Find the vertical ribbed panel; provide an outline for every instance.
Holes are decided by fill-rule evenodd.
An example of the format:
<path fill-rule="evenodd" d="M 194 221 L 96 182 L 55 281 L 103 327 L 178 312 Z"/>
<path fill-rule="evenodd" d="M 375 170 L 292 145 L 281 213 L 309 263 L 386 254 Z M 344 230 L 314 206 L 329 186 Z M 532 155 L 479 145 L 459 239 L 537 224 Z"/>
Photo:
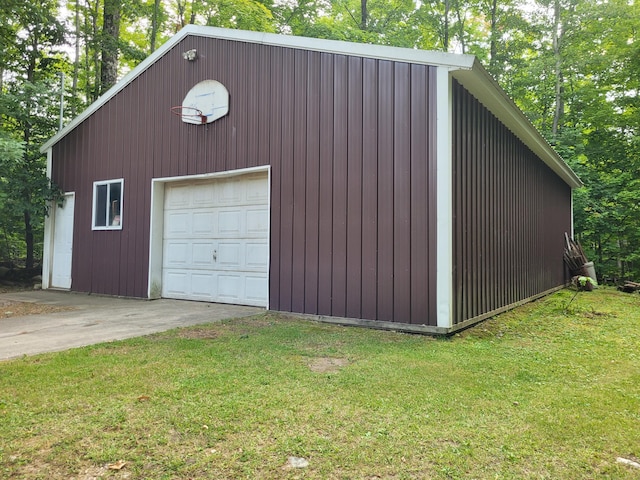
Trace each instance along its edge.
<path fill-rule="evenodd" d="M 144 298 L 147 290 L 151 178 L 200 174 L 271 164 L 270 308 L 277 310 L 430 325 L 436 325 L 435 310 L 435 69 L 426 66 L 200 37 L 186 37 L 54 147 L 53 177 L 66 191 L 76 191 L 76 217 L 72 274 L 74 290 Z M 230 113 L 207 126 L 187 125 L 169 112 L 194 84 L 212 78 L 224 84 L 230 92 Z M 123 230 L 91 232 L 92 181 L 125 177 Z M 198 51 L 198 61 L 186 62 L 180 54 L 194 48 Z"/>
<path fill-rule="evenodd" d="M 571 225 L 571 197 L 570 188 L 482 105 L 454 80 L 453 99 L 454 234 L 454 324 L 482 316 L 561 285 L 566 281 L 563 260 L 564 232 L 569 232 Z"/>

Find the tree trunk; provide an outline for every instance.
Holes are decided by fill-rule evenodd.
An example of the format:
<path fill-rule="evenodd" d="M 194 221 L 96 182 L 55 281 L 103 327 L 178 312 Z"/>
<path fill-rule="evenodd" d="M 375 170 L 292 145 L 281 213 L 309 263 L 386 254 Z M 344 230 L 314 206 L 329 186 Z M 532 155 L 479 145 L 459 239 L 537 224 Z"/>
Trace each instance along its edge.
<path fill-rule="evenodd" d="M 367 29 L 368 21 L 368 17 L 367 0 L 361 0 L 361 27 L 360 25 L 361 30 L 366 31 Z"/>
<path fill-rule="evenodd" d="M 26 209 L 24 212 L 25 235 L 26 249 L 26 262 L 25 266 L 27 270 L 33 269 L 34 265 L 34 238 L 30 212 Z"/>
<path fill-rule="evenodd" d="M 102 39 L 100 87 L 101 94 L 105 92 L 115 84 L 117 80 L 118 54 L 120 15 L 120 0 L 105 0 L 104 5 L 104 9 Z"/>
<path fill-rule="evenodd" d="M 623 258 L 623 242 L 622 242 L 619 237 L 616 242 L 617 244 L 617 264 L 620 277 L 624 279 L 626 276 L 625 262 Z"/>
<path fill-rule="evenodd" d="M 87 64 L 87 74 L 89 71 L 88 64 L 90 56 L 89 53 L 90 43 L 93 43 L 92 58 L 94 72 L 94 84 L 92 89 L 90 86 L 90 82 L 86 81 L 87 95 L 87 99 L 90 103 L 97 99 L 101 90 L 100 87 L 100 70 L 99 50 L 95 43 L 97 43 L 98 37 L 98 27 L 97 22 L 99 10 L 99 0 L 96 0 L 91 11 L 91 27 L 92 41 L 90 42 L 89 38 L 85 38 L 85 44 Z M 88 7 L 91 7 L 89 0 L 87 0 Z"/>
<path fill-rule="evenodd" d="M 460 5 L 460 1 L 456 1 L 455 5 L 457 20 L 458 18 L 458 24 L 457 28 L 459 36 L 459 39 L 461 47 L 461 53 L 466 53 L 465 32 L 465 20 L 462 15 Z"/>
<path fill-rule="evenodd" d="M 26 252 L 26 268 L 29 269 L 33 268 L 34 247 L 33 230 L 31 222 L 31 217 L 29 209 L 23 210 L 25 231 L 24 229 Z M 27 82 L 33 83 L 35 79 L 36 61 L 36 57 L 39 52 L 39 47 L 35 35 L 31 47 L 31 53 L 27 67 L 26 78 Z M 24 152 L 22 157 L 26 165 L 29 161 L 29 151 L 31 131 L 31 125 L 27 119 L 22 125 L 23 131 Z M 22 201 L 27 205 L 31 203 L 30 200 L 31 194 L 26 184 L 21 193 Z M 31 101 L 27 100 L 26 112 L 31 112 Z"/>
<path fill-rule="evenodd" d="M 75 54 L 73 75 L 72 82 L 72 98 L 75 99 L 77 95 L 80 57 L 80 27 L 79 0 L 75 0 Z M 74 118 L 76 114 L 76 102 L 74 101 L 71 105 L 71 113 Z"/>
<path fill-rule="evenodd" d="M 189 24 L 195 24 L 196 16 L 196 10 L 194 7 L 197 1 L 198 0 L 192 0 L 191 5 L 191 13 L 190 17 Z"/>
<path fill-rule="evenodd" d="M 449 43 L 449 20 L 450 0 L 445 0 L 444 3 L 445 9 L 444 13 L 443 32 L 443 49 L 446 53 L 448 51 Z"/>
<path fill-rule="evenodd" d="M 555 0 L 554 5 L 553 47 L 555 63 L 554 69 L 555 81 L 555 109 L 552 127 L 552 135 L 555 141 L 557 136 L 561 119 L 564 113 L 564 104 L 563 97 L 564 91 L 563 84 L 562 61 L 561 52 L 563 31 L 560 15 L 560 4 L 559 0 Z"/>
<path fill-rule="evenodd" d="M 176 7 L 178 15 L 179 21 L 180 26 L 181 28 L 185 26 L 185 18 L 186 4 L 186 0 L 183 4 L 180 0 L 176 0 Z"/>
<path fill-rule="evenodd" d="M 160 0 L 154 0 L 154 6 L 152 18 L 152 25 L 150 39 L 150 53 L 154 52 L 156 48 L 157 33 L 159 29 L 159 18 Z"/>
<path fill-rule="evenodd" d="M 497 64 L 496 56 L 497 58 L 497 34 L 496 30 L 497 18 L 497 0 L 492 0 L 490 16 L 490 58 L 489 69 L 495 76 Z"/>

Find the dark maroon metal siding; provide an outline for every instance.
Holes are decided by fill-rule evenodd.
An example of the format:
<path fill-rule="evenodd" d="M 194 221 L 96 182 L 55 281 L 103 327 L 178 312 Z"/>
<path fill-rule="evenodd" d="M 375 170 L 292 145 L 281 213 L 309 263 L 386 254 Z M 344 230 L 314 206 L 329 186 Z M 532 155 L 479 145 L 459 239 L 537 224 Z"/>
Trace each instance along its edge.
<path fill-rule="evenodd" d="M 454 266 L 454 324 L 482 316 L 564 284 L 566 280 L 563 259 L 564 233 L 571 230 L 571 188 L 564 182 L 483 106 L 454 80 L 453 98 Z"/>
<path fill-rule="evenodd" d="M 72 277 L 74 290 L 145 298 L 147 290 L 151 179 L 214 172 L 271 164 L 270 309 L 407 323 L 435 325 L 435 71 L 433 67 L 199 37 L 187 37 L 58 143 L 53 150 L 53 178 L 66 191 L 76 191 L 76 205 Z M 169 112 L 195 83 L 212 78 L 224 84 L 230 92 L 230 114 L 206 127 L 185 124 Z M 92 181 L 125 178 L 122 231 L 91 231 Z M 199 60 L 187 63 L 180 54 L 195 47 Z"/>

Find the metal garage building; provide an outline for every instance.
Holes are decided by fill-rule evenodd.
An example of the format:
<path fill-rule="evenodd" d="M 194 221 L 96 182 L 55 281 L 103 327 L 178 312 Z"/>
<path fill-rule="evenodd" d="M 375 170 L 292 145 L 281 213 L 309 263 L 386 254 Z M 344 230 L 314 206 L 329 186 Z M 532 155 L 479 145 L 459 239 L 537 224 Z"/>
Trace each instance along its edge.
<path fill-rule="evenodd" d="M 448 333 L 564 285 L 567 279 L 562 259 L 564 233 L 572 230 L 572 190 L 581 182 L 472 56 L 386 47 L 188 25 L 43 146 L 52 178 L 66 193 L 66 203 L 46 222 L 43 287 L 152 299 L 162 297 L 257 305 L 273 310 L 317 315 L 331 321 L 429 333 Z M 190 97 L 223 98 L 227 105 L 207 108 L 184 103 Z M 214 110 L 228 108 L 212 121 Z"/>

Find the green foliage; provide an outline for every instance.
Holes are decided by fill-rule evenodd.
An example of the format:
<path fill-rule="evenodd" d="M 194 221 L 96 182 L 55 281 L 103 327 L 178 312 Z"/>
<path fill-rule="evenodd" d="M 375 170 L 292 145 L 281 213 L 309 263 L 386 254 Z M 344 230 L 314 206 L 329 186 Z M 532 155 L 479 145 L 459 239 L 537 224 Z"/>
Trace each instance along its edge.
<path fill-rule="evenodd" d="M 637 139 L 640 132 L 640 112 L 638 102 L 640 68 L 637 35 L 640 10 L 639 5 L 617 0 L 611 2 L 582 4 L 580 11 L 584 17 L 580 29 L 574 33 L 574 57 L 580 58 L 576 63 L 572 108 L 566 120 L 581 132 L 579 152 L 568 159 L 582 177 L 586 186 L 575 198 L 576 224 L 580 239 L 588 254 L 595 261 L 603 275 L 610 278 L 640 278 L 640 272 L 640 161 L 640 149 Z"/>
<path fill-rule="evenodd" d="M 2 260 L 15 260 L 17 256 L 25 258 L 28 269 L 33 266 L 37 239 L 42 239 L 42 226 L 48 200 L 54 197 L 57 189 L 51 187 L 45 173 L 45 159 L 39 152 L 40 144 L 53 134 L 56 123 L 56 76 L 59 66 L 65 62 L 58 48 L 63 39 L 64 31 L 60 22 L 56 21 L 57 3 L 49 1 L 17 6 L 9 4 L 3 13 L 6 23 L 16 36 L 13 42 L 7 49 L 11 53 L 1 65 L 3 71 L 2 94 L 0 98 L 0 131 L 1 147 L 0 172 L 0 231 L 3 235 Z"/>
<path fill-rule="evenodd" d="M 11 176 L 13 172 L 13 165 L 20 161 L 24 154 L 24 144 L 12 138 L 4 132 L 0 130 L 0 258 L 5 260 L 9 259 L 18 258 L 25 255 L 19 233 L 20 217 L 16 214 L 12 204 L 11 183 Z"/>

